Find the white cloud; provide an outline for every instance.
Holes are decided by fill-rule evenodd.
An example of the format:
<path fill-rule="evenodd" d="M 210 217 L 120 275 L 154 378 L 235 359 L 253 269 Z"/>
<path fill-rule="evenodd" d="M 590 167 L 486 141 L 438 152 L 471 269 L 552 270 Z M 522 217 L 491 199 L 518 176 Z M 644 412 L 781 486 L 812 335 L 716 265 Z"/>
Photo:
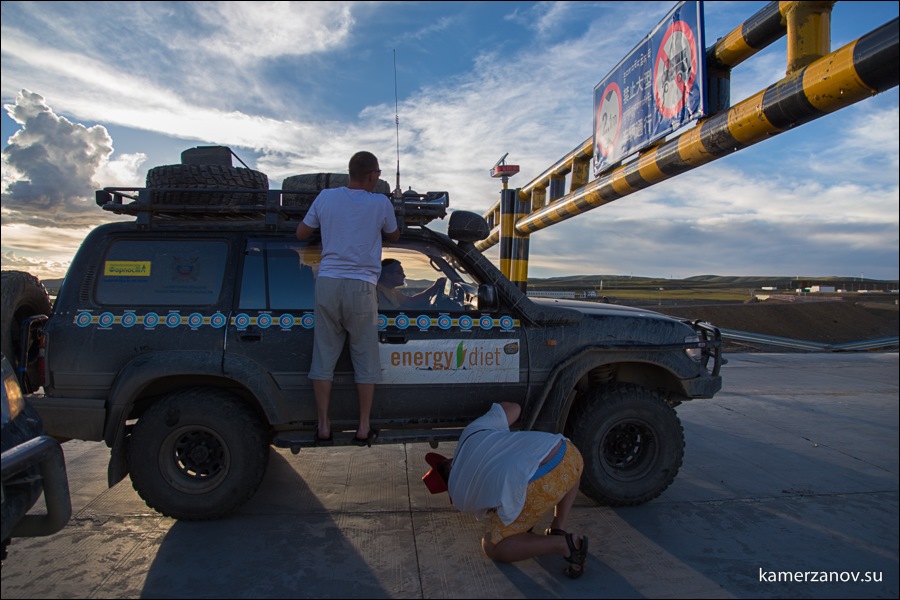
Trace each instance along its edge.
<path fill-rule="evenodd" d="M 199 45 L 236 63 L 268 60 L 285 55 L 297 55 L 321 52 L 344 45 L 355 22 L 350 9 L 354 3 L 340 2 L 327 2 L 319 3 L 307 2 L 255 1 L 251 2 L 222 2 L 212 11 L 206 3 L 189 3 L 197 16 L 205 21 L 211 32 L 203 39 L 197 40 L 191 32 L 182 32 L 180 45 L 185 49 L 196 49 Z"/>
<path fill-rule="evenodd" d="M 97 125 L 90 127 L 74 123 L 53 113 L 40 95 L 24 90 L 17 97 L 15 105 L 4 105 L 7 112 L 22 128 L 12 136 L 2 154 L 3 170 L 9 169 L 10 175 L 3 173 L 3 223 L 17 222 L 46 227 L 83 227 L 96 222 L 96 206 L 91 206 L 96 185 L 94 178 L 101 166 L 108 167 L 108 158 L 113 153 L 112 140 L 103 126 Z"/>

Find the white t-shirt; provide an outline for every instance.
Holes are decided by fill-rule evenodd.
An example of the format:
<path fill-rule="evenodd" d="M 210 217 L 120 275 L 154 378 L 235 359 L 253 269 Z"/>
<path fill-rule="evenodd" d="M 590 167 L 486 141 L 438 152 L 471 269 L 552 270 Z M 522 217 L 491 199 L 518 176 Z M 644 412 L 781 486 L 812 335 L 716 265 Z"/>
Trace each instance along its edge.
<path fill-rule="evenodd" d="M 470 513 L 480 520 L 489 509 L 497 509 L 500 520 L 507 525 L 516 519 L 524 506 L 528 483 L 537 470 L 541 462 L 565 436 L 537 431 L 510 431 L 505 412 L 500 404 L 494 403 L 486 414 L 469 424 L 463 431 L 453 458 L 448 490 L 453 505 L 463 512 Z"/>
<path fill-rule="evenodd" d="M 376 285 L 381 269 L 382 233 L 390 234 L 398 229 L 393 205 L 385 195 L 345 187 L 322 190 L 313 203 L 303 221 L 308 226 L 320 230 L 322 241 L 322 255 L 317 276 L 323 277 L 364 280 Z"/>

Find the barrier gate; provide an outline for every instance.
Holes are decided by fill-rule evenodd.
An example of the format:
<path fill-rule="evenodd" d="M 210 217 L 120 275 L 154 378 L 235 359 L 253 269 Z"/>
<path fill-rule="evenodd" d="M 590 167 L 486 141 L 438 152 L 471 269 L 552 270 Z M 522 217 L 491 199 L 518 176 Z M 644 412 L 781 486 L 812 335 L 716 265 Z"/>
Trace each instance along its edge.
<path fill-rule="evenodd" d="M 527 285 L 529 238 L 530 234 L 633 193 L 851 105 L 897 86 L 900 73 L 897 18 L 835 51 L 831 51 L 831 13 L 836 2 L 806 1 L 772 2 L 705 51 L 710 114 L 685 133 L 641 151 L 633 161 L 608 168 L 592 181 L 588 182 L 593 150 L 592 136 L 522 188 L 508 189 L 507 180 L 517 167 L 506 165 L 503 158 L 492 170 L 492 176 L 503 178 L 502 198 L 483 214 L 491 228 L 491 235 L 476 246 L 482 251 L 500 243 L 500 270 L 524 292 Z M 784 36 L 788 44 L 786 77 L 735 105 L 729 106 L 730 70 Z M 566 177 L 570 190 L 565 193 Z"/>

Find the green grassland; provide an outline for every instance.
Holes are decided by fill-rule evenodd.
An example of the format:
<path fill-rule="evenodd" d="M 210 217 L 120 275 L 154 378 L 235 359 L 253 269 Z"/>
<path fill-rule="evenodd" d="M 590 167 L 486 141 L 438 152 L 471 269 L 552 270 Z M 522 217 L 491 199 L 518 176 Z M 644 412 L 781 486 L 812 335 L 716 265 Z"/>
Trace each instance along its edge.
<path fill-rule="evenodd" d="M 897 298 L 897 282 L 839 277 L 806 278 L 769 276 L 722 276 L 708 275 L 691 277 L 686 279 L 670 279 L 606 275 L 600 276 L 578 276 L 542 279 L 529 279 L 528 291 L 571 291 L 579 295 L 593 292 L 598 297 L 606 297 L 615 302 L 625 304 L 673 304 L 707 302 L 718 303 L 744 303 L 762 295 L 798 295 L 808 293 L 796 290 L 808 289 L 813 286 L 829 286 L 837 291 L 833 294 L 823 293 L 822 296 L 850 294 L 876 301 L 880 299 L 892 301 Z"/>

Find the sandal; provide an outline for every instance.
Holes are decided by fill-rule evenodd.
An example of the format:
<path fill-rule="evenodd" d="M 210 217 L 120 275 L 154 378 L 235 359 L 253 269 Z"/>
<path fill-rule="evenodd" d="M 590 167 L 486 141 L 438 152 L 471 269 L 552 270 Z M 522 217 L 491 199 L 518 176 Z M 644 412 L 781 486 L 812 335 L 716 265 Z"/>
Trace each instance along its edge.
<path fill-rule="evenodd" d="M 567 532 L 561 529 L 551 528 L 549 528 L 545 530 L 545 535 L 561 535 L 563 536 L 568 535 Z"/>
<path fill-rule="evenodd" d="M 314 438 L 314 446 L 332 446 L 334 442 L 333 438 L 333 434 L 331 433 L 325 438 L 319 436 L 317 431 Z"/>
<path fill-rule="evenodd" d="M 571 563 L 565 570 L 565 575 L 572 579 L 577 579 L 584 573 L 584 564 L 587 558 L 588 542 L 587 536 L 581 536 L 581 548 L 576 548 L 573 534 L 565 533 L 566 541 L 570 551 L 570 555 L 564 559 Z"/>
<path fill-rule="evenodd" d="M 371 447 L 373 441 L 377 438 L 378 434 L 378 430 L 374 428 L 370 428 L 368 434 L 366 438 L 359 438 L 354 435 L 352 439 L 352 443 L 357 446 L 364 447 Z"/>

